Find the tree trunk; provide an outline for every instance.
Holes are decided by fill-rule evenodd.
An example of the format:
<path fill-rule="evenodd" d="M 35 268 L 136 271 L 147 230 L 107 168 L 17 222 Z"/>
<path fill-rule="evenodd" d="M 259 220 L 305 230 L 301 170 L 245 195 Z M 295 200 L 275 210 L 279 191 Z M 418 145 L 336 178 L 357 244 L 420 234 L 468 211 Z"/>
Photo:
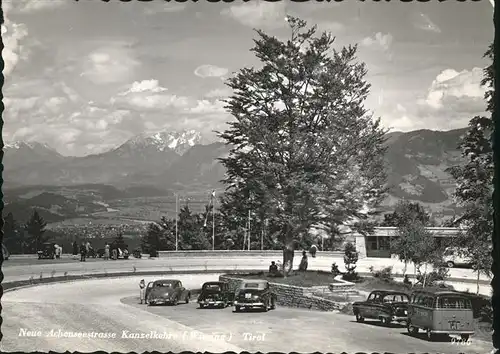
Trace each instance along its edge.
<path fill-rule="evenodd" d="M 479 268 L 477 268 L 477 275 L 476 290 L 476 295 L 480 295 L 479 294 L 480 289 L 479 289 L 480 273 Z"/>
<path fill-rule="evenodd" d="M 421 287 L 425 288 L 426 283 L 427 271 L 427 263 L 425 263 L 424 272 L 423 282 L 423 286 Z"/>
<path fill-rule="evenodd" d="M 407 261 L 406 258 L 404 262 L 403 277 L 406 275 L 407 271 Z"/>
<path fill-rule="evenodd" d="M 417 268 L 415 262 L 414 265 L 414 282 L 412 282 L 412 288 L 417 281 L 417 270 L 416 270 Z"/>

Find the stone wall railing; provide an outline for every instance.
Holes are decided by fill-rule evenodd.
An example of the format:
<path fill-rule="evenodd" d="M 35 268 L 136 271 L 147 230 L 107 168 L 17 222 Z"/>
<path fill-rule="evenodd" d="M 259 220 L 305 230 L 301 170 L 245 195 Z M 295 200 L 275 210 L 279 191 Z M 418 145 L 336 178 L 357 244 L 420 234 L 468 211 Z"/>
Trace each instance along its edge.
<path fill-rule="evenodd" d="M 341 310 L 347 303 L 334 301 L 313 295 L 313 293 L 329 288 L 329 286 L 303 287 L 294 286 L 283 284 L 269 282 L 271 290 L 277 297 L 277 304 L 281 306 L 304 308 L 325 311 Z M 238 277 L 238 274 L 227 274 L 219 276 L 219 281 L 227 282 L 231 291 L 237 291 L 241 285 L 243 279 Z"/>

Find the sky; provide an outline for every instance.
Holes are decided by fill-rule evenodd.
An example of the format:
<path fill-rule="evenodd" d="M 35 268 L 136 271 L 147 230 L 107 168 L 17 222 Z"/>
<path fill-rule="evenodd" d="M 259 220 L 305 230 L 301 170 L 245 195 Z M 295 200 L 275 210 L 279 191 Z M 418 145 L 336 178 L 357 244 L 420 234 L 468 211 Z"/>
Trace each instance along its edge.
<path fill-rule="evenodd" d="M 244 67 L 257 66 L 259 62 L 251 51 L 256 28 L 284 39 L 290 31 L 285 19 L 287 15 L 296 16 L 318 27 L 318 32 L 329 31 L 336 37 L 335 48 L 358 44 L 358 60 L 366 64 L 368 71 L 366 79 L 372 86 L 365 106 L 391 131 L 409 131 L 419 129 L 447 130 L 465 127 L 473 116 L 485 112 L 484 89 L 480 85 L 484 68 L 489 62 L 482 56 L 493 39 L 493 10 L 489 1 L 463 3 L 456 1 L 420 3 L 385 3 L 346 1 L 342 3 L 238 1 L 229 4 L 221 3 L 129 2 L 86 0 L 3 0 L 5 22 L 2 28 L 5 84 L 3 90 L 5 106 L 3 136 L 4 142 L 35 141 L 48 144 L 64 155 L 81 156 L 106 151 L 141 133 L 194 129 L 202 133 L 207 142 L 215 139 L 214 130 L 224 130 L 231 119 L 220 100 L 231 94 L 224 81 Z"/>

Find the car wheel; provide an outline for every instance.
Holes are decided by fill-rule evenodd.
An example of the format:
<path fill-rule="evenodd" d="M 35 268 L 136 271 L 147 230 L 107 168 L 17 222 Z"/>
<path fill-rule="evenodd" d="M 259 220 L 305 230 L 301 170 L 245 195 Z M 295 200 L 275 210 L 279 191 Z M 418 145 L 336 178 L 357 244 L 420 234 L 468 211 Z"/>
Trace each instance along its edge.
<path fill-rule="evenodd" d="M 470 337 L 470 335 L 468 334 L 461 334 L 461 337 L 462 341 L 467 342 L 468 342 L 468 341 Z"/>
<path fill-rule="evenodd" d="M 448 268 L 453 268 L 454 266 L 454 262 L 450 261 L 449 260 L 446 264 Z"/>
<path fill-rule="evenodd" d="M 389 326 L 391 322 L 389 318 L 387 317 L 382 317 L 380 318 L 382 325 L 387 326 Z"/>
<path fill-rule="evenodd" d="M 419 330 L 418 328 L 411 325 L 412 324 L 408 322 L 407 325 L 407 329 L 409 334 L 413 335 L 417 334 Z"/>
<path fill-rule="evenodd" d="M 270 305 L 268 300 L 264 305 L 263 310 L 264 312 L 268 312 Z"/>
<path fill-rule="evenodd" d="M 364 322 L 364 318 L 358 313 L 355 314 L 356 318 L 356 321 L 362 323 L 360 322 Z"/>
<path fill-rule="evenodd" d="M 174 306 L 177 306 L 179 302 L 179 299 L 177 298 L 176 297 L 172 303 Z"/>

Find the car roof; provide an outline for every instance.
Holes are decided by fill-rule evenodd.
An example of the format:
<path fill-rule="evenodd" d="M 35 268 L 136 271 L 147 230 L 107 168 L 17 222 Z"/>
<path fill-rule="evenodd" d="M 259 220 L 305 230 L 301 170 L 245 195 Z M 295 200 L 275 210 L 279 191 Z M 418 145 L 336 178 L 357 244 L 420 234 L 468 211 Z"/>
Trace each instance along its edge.
<path fill-rule="evenodd" d="M 467 294 L 464 294 L 456 291 L 443 289 L 435 289 L 429 288 L 431 289 L 421 289 L 413 291 L 412 294 L 420 294 L 439 295 L 450 295 L 467 297 Z"/>
<path fill-rule="evenodd" d="M 394 290 L 375 290 L 371 292 L 374 293 L 381 293 L 383 295 L 400 295 L 400 294 L 409 296 L 408 295 L 406 292 Z"/>
<path fill-rule="evenodd" d="M 164 279 L 160 280 L 156 280 L 153 282 L 158 283 L 172 283 L 177 282 L 180 280 L 168 279 Z"/>
<path fill-rule="evenodd" d="M 225 282 L 219 281 L 212 281 L 210 282 L 206 282 L 202 285 L 220 285 L 225 284 Z"/>
<path fill-rule="evenodd" d="M 267 284 L 268 282 L 267 280 L 257 279 L 246 279 L 242 281 L 242 284 L 251 283 Z"/>

